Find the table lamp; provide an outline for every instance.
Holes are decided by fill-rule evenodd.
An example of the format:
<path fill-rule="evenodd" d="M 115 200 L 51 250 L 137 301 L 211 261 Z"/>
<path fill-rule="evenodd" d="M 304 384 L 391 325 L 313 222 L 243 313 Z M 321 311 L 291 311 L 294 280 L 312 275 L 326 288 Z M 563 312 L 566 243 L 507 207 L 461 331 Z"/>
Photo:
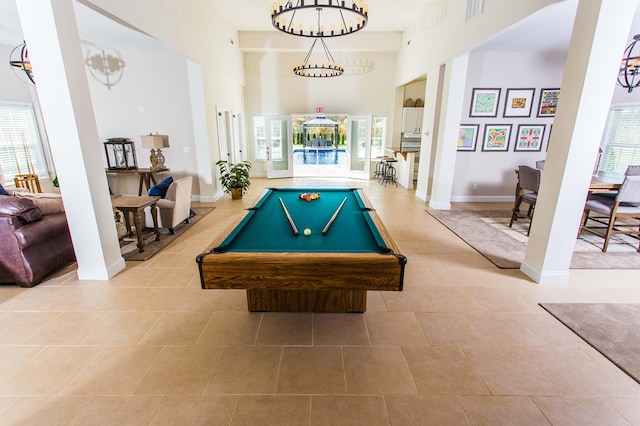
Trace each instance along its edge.
<path fill-rule="evenodd" d="M 141 136 L 142 144 L 143 148 L 151 148 L 150 157 L 150 164 L 151 162 L 150 171 L 155 172 L 166 170 L 165 163 L 165 158 L 162 152 L 161 148 L 165 148 L 169 147 L 168 136 L 166 135 L 158 135 L 157 133 L 154 135 L 150 134 Z"/>

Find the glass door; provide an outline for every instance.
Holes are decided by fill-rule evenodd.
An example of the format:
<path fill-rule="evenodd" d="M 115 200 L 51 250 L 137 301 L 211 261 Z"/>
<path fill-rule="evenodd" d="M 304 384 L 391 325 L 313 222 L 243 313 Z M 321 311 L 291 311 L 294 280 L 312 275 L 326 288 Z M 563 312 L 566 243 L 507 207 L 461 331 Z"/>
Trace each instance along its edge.
<path fill-rule="evenodd" d="M 360 179 L 370 179 L 371 141 L 371 116 L 349 116 L 347 138 L 348 177 Z"/>
<path fill-rule="evenodd" d="M 293 157 L 293 143 L 291 119 L 289 116 L 276 116 L 272 117 L 265 117 L 265 136 L 267 167 L 267 178 L 276 178 L 293 177 L 292 161 Z"/>

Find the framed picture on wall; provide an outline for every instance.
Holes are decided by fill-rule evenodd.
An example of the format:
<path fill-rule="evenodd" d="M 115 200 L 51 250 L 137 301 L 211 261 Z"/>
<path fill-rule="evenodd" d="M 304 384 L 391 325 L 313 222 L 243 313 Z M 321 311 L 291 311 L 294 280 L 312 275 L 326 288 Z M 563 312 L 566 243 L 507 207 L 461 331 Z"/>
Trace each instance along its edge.
<path fill-rule="evenodd" d="M 477 138 L 479 129 L 479 124 L 461 124 L 459 130 L 458 142 L 457 149 L 459 151 L 475 151 L 476 149 Z"/>
<path fill-rule="evenodd" d="M 485 129 L 482 148 L 482 151 L 508 151 L 510 136 L 512 125 L 510 124 L 498 124 L 496 125 L 485 125 Z"/>
<path fill-rule="evenodd" d="M 499 101 L 501 89 L 499 88 L 474 88 L 472 91 L 472 95 L 470 113 L 470 117 L 496 117 L 497 115 Z"/>
<path fill-rule="evenodd" d="M 532 89 L 526 88 L 522 89 L 518 88 L 519 89 L 507 89 L 504 108 L 503 117 L 530 117 L 532 109 L 533 100 L 535 89 L 531 88 Z"/>
<path fill-rule="evenodd" d="M 546 125 L 530 125 L 519 125 L 518 128 L 514 151 L 533 151 L 537 152 L 541 151 L 545 129 Z"/>
<path fill-rule="evenodd" d="M 554 117 L 555 115 L 559 98 L 560 90 L 559 88 L 553 88 L 549 89 L 541 89 L 537 117 Z"/>

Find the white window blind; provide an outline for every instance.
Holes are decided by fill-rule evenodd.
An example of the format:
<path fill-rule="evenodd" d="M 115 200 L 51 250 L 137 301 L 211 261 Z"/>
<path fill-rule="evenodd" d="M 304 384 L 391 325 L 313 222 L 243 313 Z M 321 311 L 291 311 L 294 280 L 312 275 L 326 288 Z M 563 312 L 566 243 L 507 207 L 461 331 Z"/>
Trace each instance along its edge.
<path fill-rule="evenodd" d="M 616 173 L 624 174 L 629 165 L 640 165 L 640 104 L 639 106 L 615 108 L 610 111 L 602 145 L 602 154 L 598 170 L 599 172 Z"/>
<path fill-rule="evenodd" d="M 36 123 L 34 112 L 31 104 L 0 102 L 0 169 L 7 183 L 12 182 L 16 174 L 37 174 L 41 180 L 49 178 L 47 167 Z"/>

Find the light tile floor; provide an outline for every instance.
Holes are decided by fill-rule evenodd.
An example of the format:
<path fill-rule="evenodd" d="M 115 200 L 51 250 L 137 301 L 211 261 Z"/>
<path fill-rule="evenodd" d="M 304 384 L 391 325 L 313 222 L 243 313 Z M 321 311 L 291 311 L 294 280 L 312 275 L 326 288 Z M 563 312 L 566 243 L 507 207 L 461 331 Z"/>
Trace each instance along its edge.
<path fill-rule="evenodd" d="M 213 204 L 217 208 L 150 261 L 127 264 L 127 269 L 108 281 L 78 281 L 73 268 L 31 289 L 0 285 L 0 425 L 202 425 L 411 425 L 518 424 L 593 425 L 640 424 L 640 386 L 539 307 L 538 302 L 640 302 L 640 271 L 572 270 L 569 284 L 539 286 L 516 270 L 499 270 L 424 212 L 426 207 L 411 191 L 374 182 L 295 179 L 270 181 L 255 178 L 249 194 L 240 202 L 227 197 Z M 265 185 L 292 186 L 363 186 L 385 224 L 408 259 L 404 292 L 369 292 L 367 314 L 247 313 L 244 290 L 201 290 L 195 258 L 242 208 L 249 206 Z M 455 208 L 511 208 L 507 205 L 462 204 Z"/>

